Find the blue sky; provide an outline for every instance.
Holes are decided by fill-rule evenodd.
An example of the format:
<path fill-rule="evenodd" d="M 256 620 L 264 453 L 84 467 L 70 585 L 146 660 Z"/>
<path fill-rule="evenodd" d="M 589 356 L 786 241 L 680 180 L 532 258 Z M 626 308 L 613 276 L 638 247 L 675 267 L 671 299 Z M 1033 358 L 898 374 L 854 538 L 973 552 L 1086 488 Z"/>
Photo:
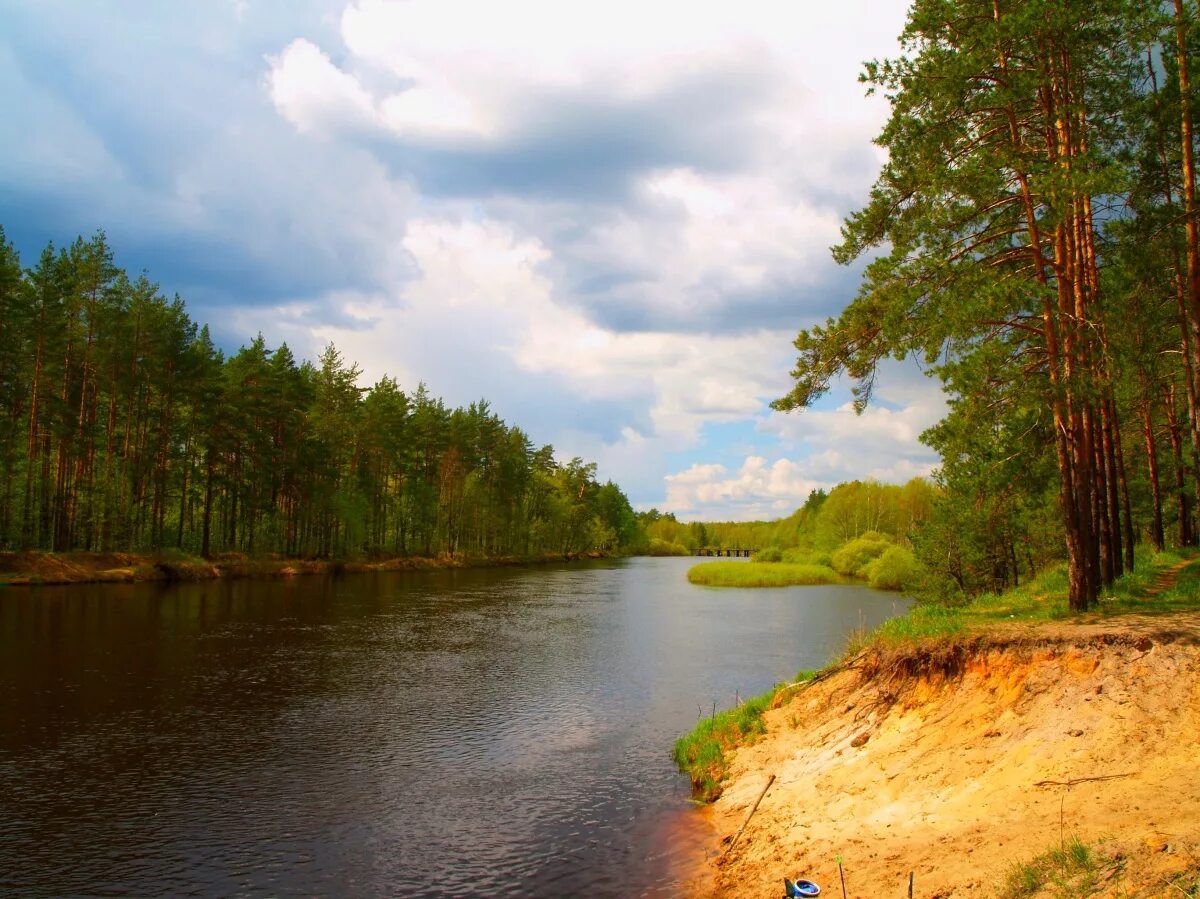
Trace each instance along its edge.
<path fill-rule="evenodd" d="M 872 142 L 887 108 L 856 81 L 863 59 L 894 54 L 906 4 L 851 0 L 836 4 L 748 0 L 735 4 L 617 0 L 596 4 L 517 0 L 502 4 L 432 0 L 178 0 L 172 3 L 0 1 L 0 222 L 30 264 L 45 243 L 105 229 L 124 267 L 148 272 L 232 349 L 260 332 L 310 358 L 331 340 L 373 380 L 387 372 L 410 388 L 423 381 L 454 405 L 485 397 L 499 414 L 566 456 L 591 458 L 643 508 L 657 506 L 689 519 L 777 517 L 793 510 L 813 488 L 861 476 L 896 481 L 927 472 L 935 459 L 916 439 L 944 410 L 938 388 L 911 365 L 890 366 L 880 384 L 881 404 L 855 417 L 839 387 L 814 410 L 782 417 L 766 405 L 787 389 L 794 332 L 836 312 L 854 293 L 859 271 L 837 267 L 828 255 L 843 217 L 863 202 L 882 158 Z"/>

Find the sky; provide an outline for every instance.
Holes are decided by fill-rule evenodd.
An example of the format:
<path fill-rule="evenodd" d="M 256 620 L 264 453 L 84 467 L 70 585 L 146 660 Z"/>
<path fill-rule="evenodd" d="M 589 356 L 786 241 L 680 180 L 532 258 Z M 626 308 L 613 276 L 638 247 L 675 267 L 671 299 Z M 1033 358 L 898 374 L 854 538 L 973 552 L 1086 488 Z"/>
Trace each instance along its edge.
<path fill-rule="evenodd" d="M 917 438 L 946 411 L 939 387 L 912 362 L 887 365 L 873 403 L 861 417 L 850 409 L 847 385 L 838 384 L 814 409 L 783 415 L 768 404 L 788 391 L 795 333 L 836 313 L 854 296 L 862 266 L 839 267 L 829 255 L 844 217 L 863 205 L 884 156 L 872 142 L 887 117 L 887 104 L 857 81 L 864 60 L 895 55 L 907 4 L 893 0 L 686 2 L 655 0 L 459 2 L 452 0 L 93 0 L 0 0 L 0 223 L 29 266 L 45 244 L 105 230 L 123 268 L 148 273 L 229 351 L 261 334 L 312 359 L 330 342 L 362 369 L 364 387 L 388 373 L 410 390 L 422 382 L 453 406 L 486 398 L 495 412 L 565 459 L 580 455 L 621 486 L 637 508 L 671 511 L 683 520 L 746 520 L 787 516 L 814 490 L 861 477 L 896 483 L 930 472 L 937 459 Z"/>

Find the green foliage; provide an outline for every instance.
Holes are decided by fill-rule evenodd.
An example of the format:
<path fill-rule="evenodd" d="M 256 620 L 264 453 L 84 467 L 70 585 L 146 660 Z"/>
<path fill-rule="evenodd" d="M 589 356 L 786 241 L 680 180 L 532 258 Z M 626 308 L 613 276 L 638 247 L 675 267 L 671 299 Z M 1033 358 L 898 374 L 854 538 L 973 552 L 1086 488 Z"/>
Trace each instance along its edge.
<path fill-rule="evenodd" d="M 181 300 L 166 298 L 144 274 L 133 281 L 115 265 L 103 232 L 58 252 L 50 245 L 27 272 L 0 229 L 0 460 L 0 549 L 159 551 L 171 548 L 207 557 L 222 552 L 327 557 L 454 554 L 488 557 L 627 551 L 648 543 L 642 526 L 619 487 L 597 482 L 595 465 L 579 459 L 559 463 L 551 446 L 535 449 L 528 437 L 493 414 L 485 400 L 451 410 L 421 384 L 408 393 L 387 376 L 369 388 L 360 385 L 362 371 L 330 344 L 315 362 L 297 361 L 285 343 L 272 350 L 261 334 L 227 358 L 188 316 Z"/>
<path fill-rule="evenodd" d="M 804 505 L 786 518 L 773 521 L 682 523 L 672 514 L 663 514 L 655 510 L 639 515 L 639 519 L 649 536 L 683 544 L 693 551 L 700 549 L 753 549 L 760 553 L 780 550 L 785 561 L 814 561 L 827 565 L 829 554 L 846 542 L 871 532 L 888 534 L 896 542 L 908 541 L 931 512 L 936 494 L 935 487 L 926 479 L 916 478 L 903 485 L 890 485 L 868 480 L 840 484 L 828 493 L 818 490 L 811 493 Z"/>
<path fill-rule="evenodd" d="M 887 590 L 903 590 L 910 589 L 921 583 L 923 573 L 920 565 L 911 551 L 900 546 L 889 546 L 878 558 L 867 564 L 865 571 L 869 586 L 876 589 Z"/>
<path fill-rule="evenodd" d="M 776 690 L 772 689 L 760 696 L 747 700 L 737 707 L 701 719 L 693 731 L 676 741 L 673 753 L 676 764 L 690 777 L 694 795 L 704 801 L 713 801 L 720 795 L 723 781 L 728 769 L 727 752 L 754 739 L 766 731 L 762 715 L 771 706 Z"/>
<path fill-rule="evenodd" d="M 753 561 L 745 562 L 718 562 L 703 563 L 693 566 L 688 572 L 688 579 L 691 583 L 706 586 L 731 587 L 776 587 L 843 583 L 844 579 L 832 569 L 819 565 L 781 562 L 761 563 Z"/>
<path fill-rule="evenodd" d="M 1005 895 L 1027 899 L 1047 890 L 1060 899 L 1082 899 L 1097 892 L 1101 870 L 1101 859 L 1093 849 L 1076 836 L 1071 836 L 1062 845 L 1054 847 L 1028 862 L 1012 865 L 1002 887 Z"/>
<path fill-rule="evenodd" d="M 887 485 L 872 481 L 841 483 L 828 493 L 813 490 L 804 506 L 787 518 L 772 522 L 728 523 L 706 523 L 701 530 L 653 510 L 640 518 L 652 540 L 672 537 L 692 549 L 758 547 L 751 565 L 711 563 L 693 568 L 688 577 L 695 583 L 725 586 L 773 586 L 838 583 L 847 578 L 869 578 L 868 566 L 892 547 L 904 547 L 904 554 L 893 554 L 877 576 L 876 583 L 909 586 L 928 581 L 923 568 L 907 548 L 909 539 L 919 533 L 938 502 L 936 488 L 925 479 L 915 479 L 903 485 Z M 695 542 L 702 535 L 710 543 L 702 545 Z"/>
<path fill-rule="evenodd" d="M 791 563 L 812 564 L 827 567 L 832 567 L 832 553 L 822 550 L 805 550 L 797 547 L 784 550 L 782 561 Z"/>
<path fill-rule="evenodd" d="M 685 556 L 690 555 L 688 548 L 680 543 L 672 543 L 657 537 L 652 537 L 649 541 L 647 554 L 651 556 Z"/>
<path fill-rule="evenodd" d="M 870 530 L 861 536 L 849 541 L 831 555 L 831 564 L 835 571 L 850 577 L 865 577 L 867 566 L 895 544 L 888 536 Z"/>

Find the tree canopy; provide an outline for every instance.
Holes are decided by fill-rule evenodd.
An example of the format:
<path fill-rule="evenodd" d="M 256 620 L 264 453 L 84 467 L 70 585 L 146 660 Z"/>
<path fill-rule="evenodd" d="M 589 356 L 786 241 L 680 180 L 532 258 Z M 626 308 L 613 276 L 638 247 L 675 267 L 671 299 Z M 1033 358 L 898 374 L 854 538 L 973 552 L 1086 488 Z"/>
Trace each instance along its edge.
<path fill-rule="evenodd" d="M 843 373 L 852 380 L 859 409 L 870 401 L 879 364 L 886 358 L 920 357 L 941 379 L 952 400 L 950 416 L 924 436 L 943 456 L 938 538 L 962 546 L 951 566 L 966 586 L 964 559 L 1013 569 L 1022 564 L 1014 547 L 1026 534 L 1059 539 L 1069 561 L 1071 607 L 1087 609 L 1103 586 L 1132 565 L 1134 542 L 1144 535 L 1161 547 L 1169 523 L 1179 544 L 1193 543 L 1200 433 L 1196 401 L 1200 361 L 1200 262 L 1197 255 L 1193 122 L 1197 105 L 1188 67 L 1197 50 L 1196 4 L 1106 0 L 1085 4 L 1059 0 L 916 0 L 910 9 L 899 58 L 867 63 L 862 80 L 890 101 L 892 114 L 876 142 L 889 153 L 866 206 L 847 219 L 834 257 L 843 263 L 870 255 L 859 293 L 837 318 L 799 333 L 793 389 L 774 405 L 783 411 L 808 407 Z M 1037 514 L 1049 499 L 1057 508 L 1056 524 Z M 1172 476 L 1163 484 L 1164 458 Z"/>
<path fill-rule="evenodd" d="M 576 458 L 561 464 L 550 446 L 536 447 L 524 431 L 501 420 L 484 400 L 451 410 L 422 384 L 407 392 L 388 376 L 364 388 L 360 369 L 330 344 L 315 361 L 298 361 L 285 343 L 272 347 L 262 334 L 226 357 L 215 345 L 207 329 L 191 321 L 180 298 L 167 298 L 145 274 L 132 279 L 116 265 L 103 232 L 59 250 L 49 245 L 27 270 L 0 228 L 0 548 L 95 551 L 180 549 L 207 555 L 228 551 L 331 557 L 354 555 L 465 553 L 483 556 L 565 554 L 632 547 L 643 540 L 629 502 L 616 484 L 598 482 L 595 464 Z"/>

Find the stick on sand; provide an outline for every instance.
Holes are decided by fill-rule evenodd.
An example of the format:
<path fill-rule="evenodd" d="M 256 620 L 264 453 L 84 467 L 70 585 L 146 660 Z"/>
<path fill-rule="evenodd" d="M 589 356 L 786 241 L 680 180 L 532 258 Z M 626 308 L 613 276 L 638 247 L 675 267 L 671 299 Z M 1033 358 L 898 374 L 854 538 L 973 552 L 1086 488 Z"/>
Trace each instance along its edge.
<path fill-rule="evenodd" d="M 726 850 L 727 852 L 731 851 L 736 844 L 765 795 L 776 779 L 776 775 L 772 774 L 746 818 Z"/>

